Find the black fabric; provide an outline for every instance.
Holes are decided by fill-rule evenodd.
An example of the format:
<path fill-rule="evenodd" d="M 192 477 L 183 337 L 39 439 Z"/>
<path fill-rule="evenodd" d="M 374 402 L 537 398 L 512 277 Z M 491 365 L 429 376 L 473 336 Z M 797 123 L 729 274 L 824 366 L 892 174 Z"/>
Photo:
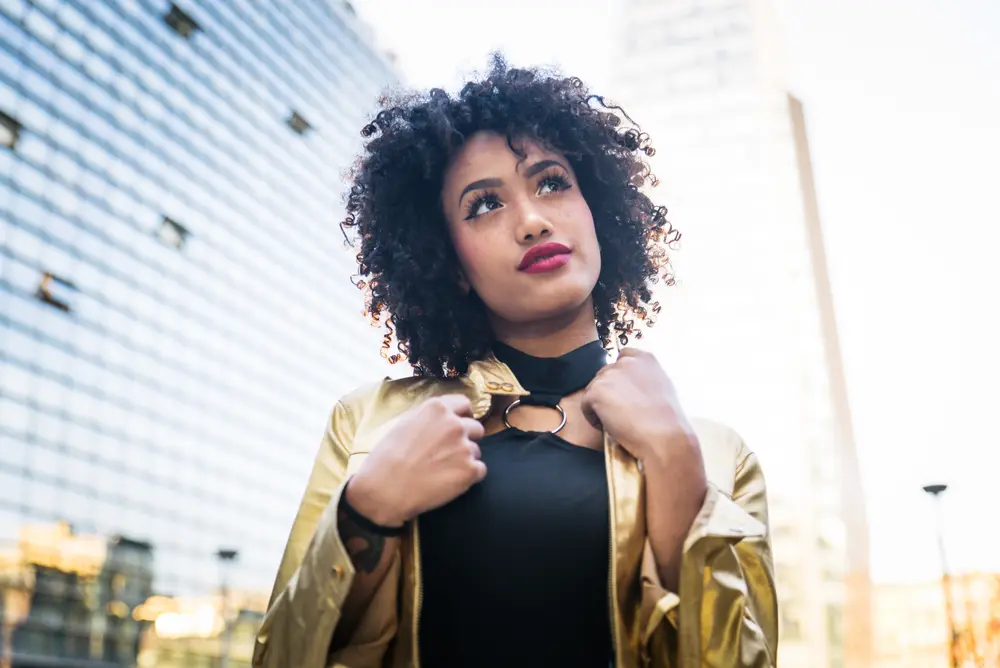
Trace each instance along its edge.
<path fill-rule="evenodd" d="M 348 501 L 346 494 L 341 494 L 340 507 L 351 520 L 362 528 L 367 530 L 377 535 L 388 537 L 397 537 L 403 535 L 406 529 L 406 524 L 396 527 L 390 527 L 378 524 L 362 514 L 353 507 Z"/>
<path fill-rule="evenodd" d="M 600 341 L 594 341 L 561 356 L 553 358 L 541 358 L 532 356 L 500 342 L 494 342 L 493 351 L 498 360 L 507 365 L 521 384 L 531 395 L 520 399 L 524 405 L 538 405 L 554 407 L 560 399 L 585 387 L 594 377 L 599 369 L 607 364 L 607 354 Z"/>
<path fill-rule="evenodd" d="M 610 523 L 604 452 L 570 444 L 555 434 L 508 429 L 481 439 L 480 445 L 488 476 L 455 501 L 419 517 L 423 595 L 417 631 L 423 668 L 607 668 L 613 657 L 609 605 Z M 567 365 L 564 357 L 552 360 L 497 354 L 515 370 L 519 381 L 529 390 L 545 389 L 557 399 L 586 385 L 606 359 L 599 348 L 570 353 L 576 364 Z M 586 373 L 579 373 L 584 362 L 588 364 Z"/>

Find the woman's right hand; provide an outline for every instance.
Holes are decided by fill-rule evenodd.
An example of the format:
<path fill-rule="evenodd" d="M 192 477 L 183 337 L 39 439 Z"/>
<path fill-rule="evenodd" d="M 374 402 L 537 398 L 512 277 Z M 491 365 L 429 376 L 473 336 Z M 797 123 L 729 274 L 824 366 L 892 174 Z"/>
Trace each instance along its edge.
<path fill-rule="evenodd" d="M 470 400 L 461 395 L 446 395 L 431 398 L 406 412 L 370 452 L 356 474 L 351 478 L 345 491 L 348 503 L 357 511 L 377 524 L 390 527 L 399 526 L 420 514 L 441 506 L 459 496 L 486 476 L 486 467 L 480 459 L 478 442 L 484 434 L 483 425 L 472 417 Z"/>

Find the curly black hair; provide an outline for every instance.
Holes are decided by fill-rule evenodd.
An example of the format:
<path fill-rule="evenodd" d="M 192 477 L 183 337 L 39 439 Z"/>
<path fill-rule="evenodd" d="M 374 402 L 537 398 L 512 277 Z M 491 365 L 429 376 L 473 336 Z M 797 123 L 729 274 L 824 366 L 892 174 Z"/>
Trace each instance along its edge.
<path fill-rule="evenodd" d="M 575 172 L 581 192 L 592 211 L 603 264 L 593 296 L 598 335 L 607 348 L 615 335 L 623 346 L 631 335 L 642 337 L 634 325 L 635 316 L 651 325 L 660 306 L 651 300 L 651 285 L 661 278 L 672 284 L 667 251 L 681 236 L 666 219 L 666 208 L 655 206 L 639 188 L 657 182 L 644 158 L 655 154 L 648 137 L 620 108 L 589 92 L 579 79 L 540 69 L 512 69 L 501 55 L 493 54 L 491 70 L 481 80 L 468 82 L 455 97 L 440 89 L 382 98 L 378 115 L 361 132 L 367 140 L 362 155 L 350 175 L 351 187 L 346 200 L 347 217 L 340 228 L 354 230 L 361 240 L 355 284 L 367 292 L 366 312 L 374 323 L 386 326 L 382 355 L 394 363 L 405 357 L 417 375 L 449 376 L 466 372 L 470 362 L 486 357 L 494 340 L 483 302 L 474 294 L 466 294 L 460 289 L 459 262 L 449 237 L 440 197 L 446 167 L 467 138 L 484 129 L 505 135 L 513 151 L 517 140 L 530 139 L 566 157 Z M 394 337 L 400 354 L 389 354 Z"/>

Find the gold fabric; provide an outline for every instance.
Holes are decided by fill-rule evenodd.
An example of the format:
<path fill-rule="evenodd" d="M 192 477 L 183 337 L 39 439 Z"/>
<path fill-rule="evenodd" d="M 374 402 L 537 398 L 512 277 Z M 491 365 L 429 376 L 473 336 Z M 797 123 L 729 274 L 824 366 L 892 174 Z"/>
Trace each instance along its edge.
<path fill-rule="evenodd" d="M 708 421 L 693 421 L 704 455 L 711 489 L 685 541 L 679 594 L 665 590 L 660 582 L 652 550 L 646 538 L 644 480 L 638 462 L 607 437 L 605 447 L 611 514 L 609 600 L 618 668 L 766 667 L 776 665 L 777 606 L 767 522 L 766 488 L 759 462 L 732 430 Z M 412 522 L 388 573 L 346 647 L 331 654 L 328 647 L 356 571 L 338 534 L 336 507 L 346 479 L 403 412 L 428 397 L 457 392 L 469 396 L 478 420 L 488 415 L 494 395 L 521 396 L 528 394 L 505 365 L 493 359 L 474 363 L 465 377 L 446 380 L 415 378 L 382 382 L 345 397 L 334 407 L 285 550 L 266 615 L 254 649 L 254 668 L 406 668 L 419 665 L 419 616 L 421 577 L 419 558 L 419 520 Z"/>

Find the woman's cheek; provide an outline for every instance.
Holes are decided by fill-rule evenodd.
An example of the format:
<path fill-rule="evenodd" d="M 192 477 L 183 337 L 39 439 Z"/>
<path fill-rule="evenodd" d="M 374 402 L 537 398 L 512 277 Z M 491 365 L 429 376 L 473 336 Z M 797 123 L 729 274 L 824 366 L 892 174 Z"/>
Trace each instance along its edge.
<path fill-rule="evenodd" d="M 463 271 L 467 279 L 475 290 L 483 275 L 488 273 L 489 255 L 488 246 L 466 236 L 455 240 L 455 248 Z"/>
<path fill-rule="evenodd" d="M 471 254 L 470 249 L 471 245 L 465 232 L 452 228 L 450 231 L 451 241 L 456 254 L 463 268 L 468 272 L 470 268 L 469 261 Z"/>

